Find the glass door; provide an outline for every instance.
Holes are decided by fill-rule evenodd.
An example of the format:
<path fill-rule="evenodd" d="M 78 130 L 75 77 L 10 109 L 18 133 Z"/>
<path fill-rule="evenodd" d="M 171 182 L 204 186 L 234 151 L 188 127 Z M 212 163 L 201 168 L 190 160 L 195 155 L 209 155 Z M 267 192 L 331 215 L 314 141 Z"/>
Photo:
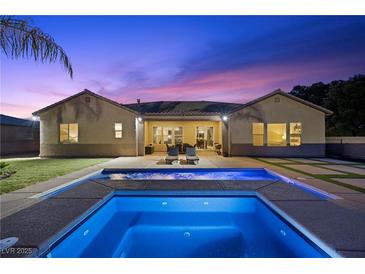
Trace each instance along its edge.
<path fill-rule="evenodd" d="M 196 148 L 199 149 L 205 149 L 205 127 L 197 127 L 196 130 Z"/>
<path fill-rule="evenodd" d="M 214 148 L 213 127 L 207 127 L 206 130 L 206 148 L 208 149 L 212 149 Z"/>
<path fill-rule="evenodd" d="M 213 149 L 214 147 L 214 137 L 213 127 L 198 127 L 200 126 L 196 127 L 196 145 L 197 149 Z"/>

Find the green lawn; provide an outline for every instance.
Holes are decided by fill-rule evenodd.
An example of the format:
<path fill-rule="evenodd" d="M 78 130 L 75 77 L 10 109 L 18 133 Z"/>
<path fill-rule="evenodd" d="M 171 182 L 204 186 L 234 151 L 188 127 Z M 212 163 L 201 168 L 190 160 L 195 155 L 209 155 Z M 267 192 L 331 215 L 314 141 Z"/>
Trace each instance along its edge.
<path fill-rule="evenodd" d="M 4 169 L 9 170 L 15 170 L 16 172 L 7 178 L 0 180 L 0 193 L 6 193 L 40 182 L 78 170 L 97 164 L 110 160 L 106 158 L 79 158 L 75 159 L 40 159 L 30 160 L 8 161 L 9 166 Z"/>
<path fill-rule="evenodd" d="M 278 166 L 286 169 L 289 170 L 300 173 L 334 184 L 351 189 L 357 191 L 364 193 L 365 193 L 365 189 L 357 186 L 355 186 L 337 181 L 336 182 L 336 178 L 342 178 L 361 179 L 365 179 L 365 175 L 360 175 L 348 172 L 342 172 L 345 174 L 341 175 L 337 175 L 315 174 L 308 173 L 301 170 L 290 167 L 291 164 L 302 164 L 321 167 L 324 168 L 331 170 L 333 169 L 328 168 L 322 166 L 329 163 L 322 162 L 324 163 L 303 163 L 299 161 L 292 160 L 291 159 L 292 163 L 276 163 L 270 162 L 260 158 L 255 158 L 255 159 L 268 164 Z M 330 164 L 332 165 L 336 165 L 338 164 L 332 163 Z M 353 165 L 351 164 L 345 164 L 351 166 Z M 338 165 L 342 165 L 344 164 L 340 164 Z"/>

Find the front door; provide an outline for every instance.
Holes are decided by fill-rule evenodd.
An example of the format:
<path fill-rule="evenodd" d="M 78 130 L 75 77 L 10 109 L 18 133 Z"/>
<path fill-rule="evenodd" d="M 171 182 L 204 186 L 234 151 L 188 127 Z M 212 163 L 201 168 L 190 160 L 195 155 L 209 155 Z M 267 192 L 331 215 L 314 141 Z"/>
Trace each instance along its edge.
<path fill-rule="evenodd" d="M 198 126 L 196 129 L 196 145 L 197 149 L 213 149 L 214 145 L 213 131 L 213 127 L 208 127 Z"/>

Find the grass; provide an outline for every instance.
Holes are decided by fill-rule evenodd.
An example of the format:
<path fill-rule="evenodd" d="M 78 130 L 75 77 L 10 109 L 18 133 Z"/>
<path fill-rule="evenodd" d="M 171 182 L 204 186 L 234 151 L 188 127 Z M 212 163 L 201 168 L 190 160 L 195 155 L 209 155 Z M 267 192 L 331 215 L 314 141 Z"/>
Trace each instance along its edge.
<path fill-rule="evenodd" d="M 8 178 L 0 179 L 0 192 L 1 194 L 13 191 L 40 182 L 75 171 L 110 160 L 106 158 L 75 158 L 70 159 L 38 159 L 30 160 L 8 161 L 8 166 L 3 169 L 7 169 L 17 171 Z"/>
<path fill-rule="evenodd" d="M 329 175 L 307 173 L 301 170 L 290 167 L 291 164 L 303 164 L 305 165 L 316 166 L 330 170 L 335 170 L 333 169 L 324 167 L 323 164 L 328 164 L 326 163 L 304 163 L 297 161 L 293 160 L 290 164 L 286 163 L 276 163 L 270 162 L 260 158 L 255 158 L 255 159 L 268 164 L 277 166 L 296 172 L 324 181 L 344 187 L 360 192 L 365 193 L 365 189 L 360 187 L 349 184 L 344 183 L 342 182 L 336 181 L 336 178 L 342 178 L 361 179 L 365 179 L 365 175 L 360 175 L 348 172 L 342 175 L 333 175 L 327 174 Z M 331 163 L 331 165 L 337 165 L 332 163 Z M 338 164 L 341 165 L 345 165 L 343 164 Z M 350 165 L 348 166 L 352 166 L 354 165 Z"/>

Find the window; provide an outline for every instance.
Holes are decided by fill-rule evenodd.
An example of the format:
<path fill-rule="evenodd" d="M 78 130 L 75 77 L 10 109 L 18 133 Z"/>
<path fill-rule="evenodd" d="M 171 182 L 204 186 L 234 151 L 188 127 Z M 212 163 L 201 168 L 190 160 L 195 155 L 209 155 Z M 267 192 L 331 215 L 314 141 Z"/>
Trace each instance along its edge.
<path fill-rule="evenodd" d="M 183 143 L 183 127 L 153 127 L 153 144 L 179 144 Z"/>
<path fill-rule="evenodd" d="M 168 128 L 164 127 L 163 130 L 163 140 L 164 144 L 171 144 L 173 143 L 172 138 L 173 130 L 172 128 Z"/>
<path fill-rule="evenodd" d="M 115 123 L 114 127 L 115 133 L 115 138 L 119 139 L 122 138 L 122 123 Z"/>
<path fill-rule="evenodd" d="M 276 123 L 274 124 L 267 124 L 267 142 L 268 146 L 286 146 L 286 124 L 284 123 Z"/>
<path fill-rule="evenodd" d="M 153 144 L 162 144 L 162 127 L 153 127 Z"/>
<path fill-rule="evenodd" d="M 300 146 L 301 144 L 302 125 L 302 124 L 298 122 L 294 123 L 290 123 L 290 146 Z"/>
<path fill-rule="evenodd" d="M 252 142 L 254 146 L 263 146 L 264 144 L 264 123 L 253 123 L 252 126 L 252 131 L 253 137 Z"/>
<path fill-rule="evenodd" d="M 183 142 L 183 128 L 181 127 L 175 127 L 174 130 L 174 143 L 177 144 L 182 144 Z"/>
<path fill-rule="evenodd" d="M 63 143 L 77 143 L 78 141 L 78 124 L 76 123 L 72 123 L 68 124 L 60 124 L 60 142 Z"/>

